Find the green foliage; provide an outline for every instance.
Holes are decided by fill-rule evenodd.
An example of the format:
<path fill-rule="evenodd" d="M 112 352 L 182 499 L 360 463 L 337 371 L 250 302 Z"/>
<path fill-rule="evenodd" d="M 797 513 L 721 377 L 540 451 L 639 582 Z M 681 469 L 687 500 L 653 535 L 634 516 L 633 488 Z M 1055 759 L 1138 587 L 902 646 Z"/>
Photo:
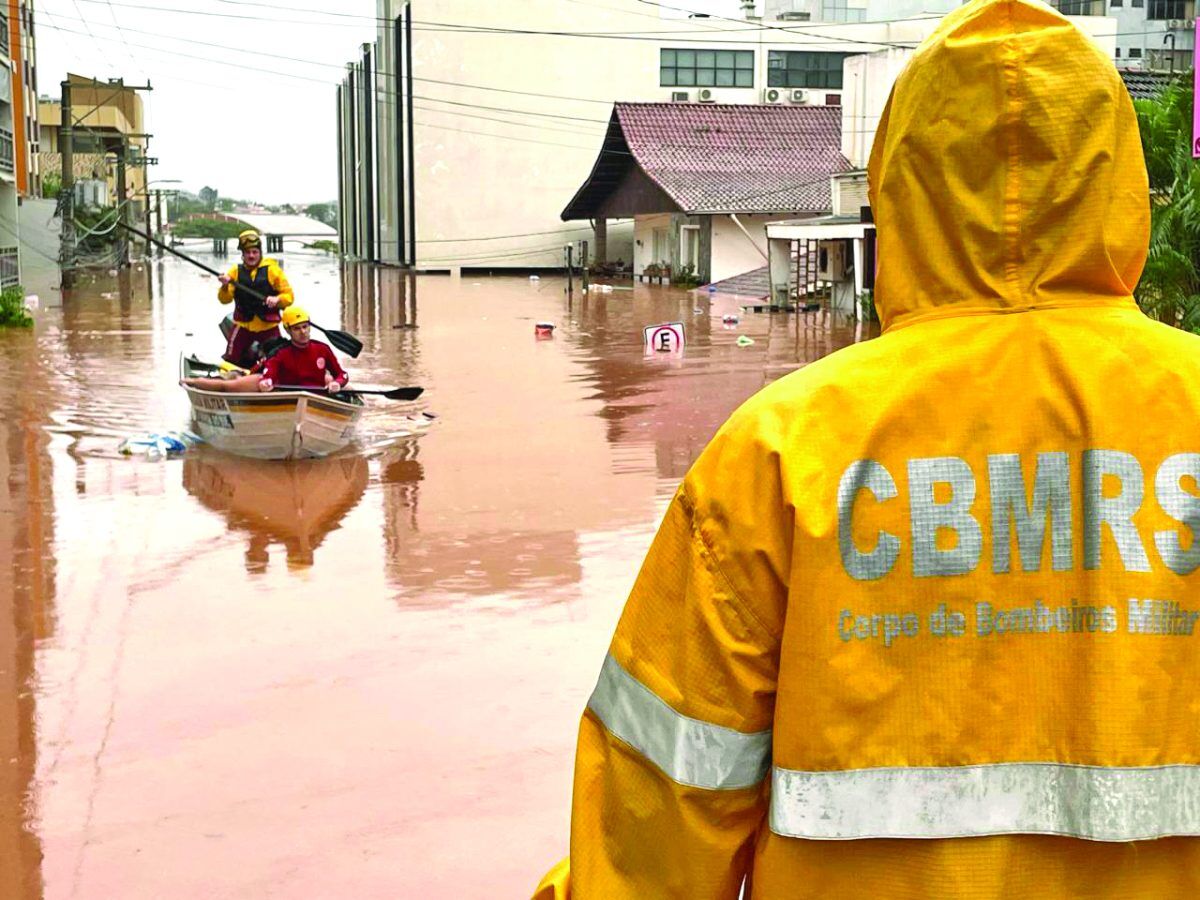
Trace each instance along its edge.
<path fill-rule="evenodd" d="M 198 198 L 205 208 L 205 210 L 210 212 L 215 211 L 219 196 L 217 189 L 209 186 L 203 186 L 199 192 Z"/>
<path fill-rule="evenodd" d="M 861 316 L 861 320 L 869 322 L 878 322 L 879 320 L 873 297 L 873 290 L 865 290 L 858 294 Z"/>
<path fill-rule="evenodd" d="M 177 223 L 172 230 L 172 236 L 180 238 L 225 238 L 236 239 L 239 233 L 247 227 L 242 223 L 223 220 L 203 219 L 190 219 Z"/>
<path fill-rule="evenodd" d="M 1151 231 L 1147 263 L 1134 295 L 1139 305 L 1150 317 L 1189 331 L 1200 333 L 1200 166 L 1192 157 L 1192 116 L 1193 94 L 1189 75 L 1169 86 L 1156 99 L 1135 101 L 1151 192 Z"/>
<path fill-rule="evenodd" d="M 33 325 L 33 319 L 29 316 L 24 304 L 24 290 L 19 286 L 13 286 L 4 289 L 0 294 L 0 327 L 29 327 Z"/>
<path fill-rule="evenodd" d="M 338 208 L 336 202 L 322 203 L 309 204 L 305 209 L 305 214 L 331 227 L 337 228 Z"/>
<path fill-rule="evenodd" d="M 667 271 L 671 274 L 671 283 L 678 286 L 693 287 L 697 286 L 702 282 L 696 273 L 694 264 L 689 263 L 672 272 Z"/>
<path fill-rule="evenodd" d="M 338 253 L 338 245 L 336 241 L 321 239 L 313 242 L 307 246 L 313 249 L 322 250 L 328 253 Z"/>
<path fill-rule="evenodd" d="M 57 199 L 61 192 L 62 182 L 61 173 L 51 172 L 42 175 L 42 197 L 46 199 Z"/>

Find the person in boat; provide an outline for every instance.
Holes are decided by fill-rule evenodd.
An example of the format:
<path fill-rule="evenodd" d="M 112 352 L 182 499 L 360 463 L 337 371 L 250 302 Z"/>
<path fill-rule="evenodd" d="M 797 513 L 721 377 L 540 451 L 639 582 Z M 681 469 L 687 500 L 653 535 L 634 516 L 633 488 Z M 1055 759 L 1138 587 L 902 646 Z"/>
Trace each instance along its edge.
<path fill-rule="evenodd" d="M 343 370 L 330 346 L 310 338 L 311 320 L 306 311 L 293 305 L 282 312 L 282 320 L 288 331 L 290 341 L 264 360 L 259 367 L 261 377 L 257 385 L 258 391 L 270 391 L 277 385 L 322 389 L 334 394 L 344 389 L 349 379 L 348 374 Z"/>
<path fill-rule="evenodd" d="M 203 390 L 238 393 L 273 390 L 277 385 L 325 390 L 334 395 L 345 388 L 349 377 L 328 345 L 310 338 L 311 320 L 306 311 L 296 305 L 283 310 L 281 320 L 288 332 L 290 340 L 257 364 L 251 373 L 235 378 L 185 378 L 181 384 Z"/>
<path fill-rule="evenodd" d="M 238 245 L 243 261 L 220 278 L 219 301 L 224 304 L 234 303 L 233 322 L 223 358 L 234 365 L 250 370 L 259 360 L 259 350 L 272 340 L 280 338 L 279 327 L 282 311 L 292 304 L 294 297 L 292 289 L 279 263 L 262 255 L 261 237 L 255 230 L 245 230 L 238 235 Z M 247 291 L 246 287 L 267 298 L 262 300 Z"/>

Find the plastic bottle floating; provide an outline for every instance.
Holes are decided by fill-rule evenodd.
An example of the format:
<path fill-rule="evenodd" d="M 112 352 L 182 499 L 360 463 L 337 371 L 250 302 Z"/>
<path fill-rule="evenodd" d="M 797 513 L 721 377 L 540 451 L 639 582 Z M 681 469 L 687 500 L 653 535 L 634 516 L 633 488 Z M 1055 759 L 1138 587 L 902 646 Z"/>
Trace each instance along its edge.
<path fill-rule="evenodd" d="M 722 323 L 727 326 L 733 326 L 738 324 L 740 320 L 738 316 L 733 314 L 726 314 L 722 316 Z"/>

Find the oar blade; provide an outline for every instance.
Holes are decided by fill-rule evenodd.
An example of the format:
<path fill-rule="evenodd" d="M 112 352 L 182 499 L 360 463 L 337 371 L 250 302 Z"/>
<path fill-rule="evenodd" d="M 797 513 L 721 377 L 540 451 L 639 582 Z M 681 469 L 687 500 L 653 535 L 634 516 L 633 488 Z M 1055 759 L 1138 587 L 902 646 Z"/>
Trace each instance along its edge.
<path fill-rule="evenodd" d="M 339 330 L 320 328 L 334 347 L 353 358 L 357 358 L 363 349 L 363 343 L 351 334 Z"/>
<path fill-rule="evenodd" d="M 381 392 L 384 397 L 395 400 L 416 400 L 423 392 L 423 387 L 415 387 L 403 387 Z"/>

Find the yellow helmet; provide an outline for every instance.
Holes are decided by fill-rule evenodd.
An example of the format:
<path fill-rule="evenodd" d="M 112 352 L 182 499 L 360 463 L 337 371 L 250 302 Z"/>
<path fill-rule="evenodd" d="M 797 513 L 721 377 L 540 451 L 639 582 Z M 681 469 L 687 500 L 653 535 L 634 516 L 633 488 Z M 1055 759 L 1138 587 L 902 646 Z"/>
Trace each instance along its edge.
<path fill-rule="evenodd" d="M 250 248 L 257 248 L 261 249 L 261 238 L 258 232 L 252 229 L 241 231 L 238 236 L 238 246 L 239 250 L 244 251 Z"/>
<path fill-rule="evenodd" d="M 290 328 L 295 325 L 310 322 L 310 318 L 307 312 L 298 306 L 292 305 L 283 310 L 281 316 L 282 322 L 286 327 Z"/>

